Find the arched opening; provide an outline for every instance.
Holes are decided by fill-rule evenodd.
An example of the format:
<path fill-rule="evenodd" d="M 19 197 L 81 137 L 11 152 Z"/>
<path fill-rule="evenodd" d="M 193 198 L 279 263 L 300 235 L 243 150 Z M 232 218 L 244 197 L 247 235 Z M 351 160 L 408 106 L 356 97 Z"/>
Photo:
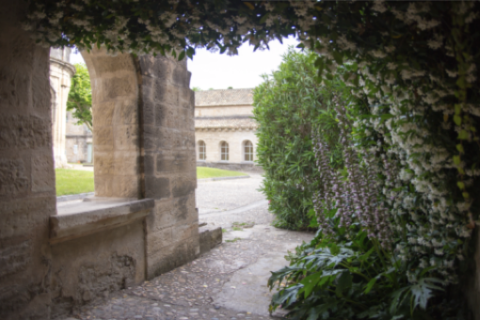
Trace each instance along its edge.
<path fill-rule="evenodd" d="M 229 161 L 229 146 L 227 142 L 223 141 L 220 144 L 220 153 L 221 155 L 220 160 L 223 161 Z"/>
<path fill-rule="evenodd" d="M 205 159 L 206 161 L 206 145 L 204 141 L 200 140 L 197 144 L 198 148 L 198 160 L 204 161 Z"/>
<path fill-rule="evenodd" d="M 253 156 L 254 154 L 252 141 L 247 140 L 243 142 L 243 160 L 249 162 L 253 162 Z"/>
<path fill-rule="evenodd" d="M 93 152 L 94 172 L 95 196 L 100 197 L 141 198 L 140 167 L 139 124 L 138 104 L 139 98 L 139 91 L 137 79 L 137 69 L 130 54 L 120 54 L 110 57 L 104 49 L 94 49 L 90 52 L 83 51 L 82 55 L 87 66 L 90 76 L 92 92 L 93 141 L 91 150 L 86 150 L 87 156 Z"/>

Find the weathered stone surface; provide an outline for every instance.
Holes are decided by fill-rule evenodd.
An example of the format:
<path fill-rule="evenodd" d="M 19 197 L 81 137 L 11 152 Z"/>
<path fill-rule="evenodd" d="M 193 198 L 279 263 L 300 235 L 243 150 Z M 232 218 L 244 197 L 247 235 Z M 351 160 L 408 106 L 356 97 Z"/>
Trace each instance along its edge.
<path fill-rule="evenodd" d="M 50 242 L 53 243 L 86 236 L 95 233 L 101 232 L 127 224 L 135 220 L 144 218 L 148 214 L 154 206 L 154 202 L 152 199 L 134 200 L 127 201 L 121 198 L 87 198 L 81 203 L 67 203 L 57 206 L 58 214 L 50 217 Z"/>
<path fill-rule="evenodd" d="M 174 200 L 173 205 L 173 214 L 177 223 L 181 223 L 194 224 L 198 221 L 198 215 L 197 211 L 195 207 L 195 193 L 191 191 L 191 193 L 183 197 L 179 197 Z"/>
<path fill-rule="evenodd" d="M 175 179 L 173 189 L 173 195 L 176 197 L 181 197 L 191 194 L 189 193 L 193 193 L 196 187 L 196 176 L 191 177 L 193 178 L 179 178 Z"/>
<path fill-rule="evenodd" d="M 14 115 L 16 116 L 3 115 L 0 121 L 0 149 L 14 148 L 25 149 L 44 147 L 51 146 L 51 119 L 43 119 L 33 116 L 22 116 Z"/>
<path fill-rule="evenodd" d="M 40 225 L 47 223 L 48 217 L 45 213 L 55 214 L 56 210 L 55 205 L 55 199 L 53 195 L 48 197 L 40 197 L 30 198 L 28 202 L 21 198 L 6 200 L 0 202 L 0 216 L 2 223 L 0 223 L 0 242 L 12 243 L 16 243 L 16 241 L 12 242 L 5 239 L 16 239 L 21 241 L 22 236 L 28 235 L 30 231 Z"/>
<path fill-rule="evenodd" d="M 49 155 L 48 163 L 53 162 L 51 128 L 48 50 L 37 46 L 28 33 L 21 29 L 21 24 L 25 18 L 27 3 L 23 1 L 12 1 L 0 0 L 0 77 L 0 244 L 0 319 L 48 319 L 50 301 L 46 279 L 48 272 L 48 216 L 55 214 L 54 199 L 54 189 L 32 194 L 32 160 L 38 156 Z M 54 180 L 53 170 L 45 175 L 47 185 Z M 44 190 L 45 185 L 37 184 L 40 189 Z"/>
<path fill-rule="evenodd" d="M 200 250 L 200 254 L 203 254 L 209 251 L 217 245 L 222 243 L 223 236 L 221 227 L 214 227 L 206 225 L 207 226 L 200 227 L 198 231 L 199 233 Z"/>
<path fill-rule="evenodd" d="M 175 63 L 170 59 L 166 57 L 160 56 L 155 57 L 146 55 L 139 57 L 139 61 L 142 71 L 142 75 L 147 77 L 166 80 L 167 81 L 171 79 L 173 71 L 175 67 Z"/>
<path fill-rule="evenodd" d="M 113 128 L 109 126 L 98 126 L 100 127 L 95 127 L 94 136 L 94 149 L 95 153 L 101 152 L 110 151 L 114 150 L 114 145 Z"/>
<path fill-rule="evenodd" d="M 158 79 L 150 78 L 146 77 L 143 79 L 144 91 L 148 98 L 155 101 L 159 101 L 163 103 L 167 103 L 173 105 L 178 105 L 179 101 L 179 91 L 178 87 L 169 84 L 162 80 Z"/>
<path fill-rule="evenodd" d="M 119 101 L 116 101 L 115 106 L 115 111 L 113 121 L 114 126 L 123 125 L 138 125 L 138 100 L 135 96 L 135 98 L 129 98 L 123 99 Z"/>
<path fill-rule="evenodd" d="M 31 263 L 32 249 L 31 245 L 30 240 L 26 240 L 6 248 L 0 249 L 0 278 L 4 276 L 22 271 L 26 268 L 27 264 Z"/>
<path fill-rule="evenodd" d="M 98 297 L 107 297 L 110 293 L 138 283 L 145 279 L 145 263 L 143 229 L 143 224 L 140 219 L 132 223 L 112 229 L 107 232 L 96 233 L 89 236 L 74 239 L 56 244 L 52 246 L 53 263 L 52 267 L 51 292 L 55 307 L 52 311 L 52 317 L 66 316 L 75 308 Z"/>
<path fill-rule="evenodd" d="M 114 113 L 115 109 L 115 101 L 107 101 L 107 102 L 95 104 L 95 108 L 92 108 L 93 119 L 93 123 L 95 128 L 100 127 L 110 127 L 114 125 L 113 120 Z M 97 141 L 94 142 L 97 144 Z M 99 134 L 102 135 L 104 134 Z"/>
<path fill-rule="evenodd" d="M 31 162 L 32 192 L 46 192 L 55 190 L 54 167 L 53 161 L 51 153 L 47 153 L 43 154 L 39 154 L 32 157 Z"/>
<path fill-rule="evenodd" d="M 168 198 L 170 197 L 170 179 L 168 178 L 159 178 L 151 176 L 145 178 L 146 192 L 146 196 L 149 197 L 157 199 Z"/>
<path fill-rule="evenodd" d="M 0 159 L 0 196 L 14 195 L 28 191 L 29 181 L 24 163 L 21 159 L 10 159 Z"/>
<path fill-rule="evenodd" d="M 197 221 L 193 194 L 195 187 L 193 148 L 194 134 L 190 111 L 179 109 L 193 110 L 192 93 L 188 86 L 189 75 L 185 62 L 178 62 L 168 58 L 134 57 L 125 53 L 112 58 L 102 49 L 83 54 L 92 79 L 94 129 L 95 194 L 110 197 L 124 197 L 139 198 L 151 195 L 155 203 L 152 214 L 143 221 L 138 208 L 123 208 L 122 215 L 112 215 L 89 211 L 77 216 L 56 215 L 54 179 L 48 74 L 48 50 L 36 46 L 27 33 L 19 28 L 25 12 L 25 4 L 1 0 L 3 10 L 0 15 L 0 107 L 2 114 L 0 121 L 0 215 L 2 219 L 0 226 L 0 319 L 46 319 L 65 315 L 79 305 L 144 279 L 146 270 L 151 276 L 171 269 L 193 259 L 199 252 Z M 49 217 L 52 222 L 52 245 L 49 244 Z"/>
<path fill-rule="evenodd" d="M 127 75 L 122 74 L 112 78 L 97 78 L 95 82 L 95 89 L 97 90 L 96 101 L 101 102 L 105 102 L 113 99 L 117 99 L 121 97 L 127 97 L 138 94 L 137 89 L 136 79 L 133 74 Z"/>
<path fill-rule="evenodd" d="M 138 125 L 122 125 L 118 124 L 113 127 L 114 146 L 114 150 L 139 150 L 139 130 Z"/>
<path fill-rule="evenodd" d="M 93 61 L 95 73 L 96 77 L 114 76 L 119 73 L 125 70 L 130 70 L 134 68 L 132 59 L 130 55 L 126 54 L 120 54 L 116 56 L 102 56 L 102 53 L 99 52 L 97 58 Z"/>

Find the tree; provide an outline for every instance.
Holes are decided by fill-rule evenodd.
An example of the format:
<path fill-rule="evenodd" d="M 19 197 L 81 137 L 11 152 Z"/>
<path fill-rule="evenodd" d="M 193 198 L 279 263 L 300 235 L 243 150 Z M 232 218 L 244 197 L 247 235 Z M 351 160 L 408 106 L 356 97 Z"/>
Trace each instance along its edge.
<path fill-rule="evenodd" d="M 201 91 L 203 90 L 199 87 L 194 87 L 193 86 L 192 91 L 196 92 Z"/>
<path fill-rule="evenodd" d="M 85 124 L 89 130 L 93 132 L 92 111 L 91 113 L 92 103 L 92 96 L 90 80 L 88 70 L 84 64 L 75 64 L 76 72 L 72 79 L 72 83 L 67 103 L 67 110 L 72 112 L 74 117 L 78 120 L 77 125 Z"/>

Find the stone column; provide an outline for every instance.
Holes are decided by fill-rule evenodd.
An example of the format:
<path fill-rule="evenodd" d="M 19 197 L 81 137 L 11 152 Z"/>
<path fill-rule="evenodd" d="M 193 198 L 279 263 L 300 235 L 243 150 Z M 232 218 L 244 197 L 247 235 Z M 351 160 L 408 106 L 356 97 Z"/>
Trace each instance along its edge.
<path fill-rule="evenodd" d="M 66 140 L 66 112 L 67 104 L 71 83 L 71 79 L 76 71 L 74 66 L 69 63 L 70 48 L 58 49 L 51 48 L 50 53 L 50 83 L 52 91 L 52 125 L 53 147 L 55 167 L 63 167 L 67 165 L 66 152 L 65 148 Z"/>
<path fill-rule="evenodd" d="M 49 75 L 49 49 L 38 46 L 20 26 L 26 15 L 27 2 L 21 1 L 0 0 L 0 100 L 0 264 L 0 319 L 49 319 L 50 301 L 49 283 L 51 260 L 48 239 L 49 216 L 56 213 L 55 182 L 52 147 Z"/>
<path fill-rule="evenodd" d="M 186 60 L 179 62 L 174 59 L 165 57 L 141 56 L 139 60 L 141 83 L 141 139 L 144 161 L 144 181 L 145 185 L 144 196 L 155 200 L 154 214 L 146 219 L 146 243 L 147 277 L 151 278 L 194 259 L 199 253 L 198 216 L 195 205 L 196 172 L 194 114 L 194 94 L 189 88 L 190 74 L 187 69 Z"/>

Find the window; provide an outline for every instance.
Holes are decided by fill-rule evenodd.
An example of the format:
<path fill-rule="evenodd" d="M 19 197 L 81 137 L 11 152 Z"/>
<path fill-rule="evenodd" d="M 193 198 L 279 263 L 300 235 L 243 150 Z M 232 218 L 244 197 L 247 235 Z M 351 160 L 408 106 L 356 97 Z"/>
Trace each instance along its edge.
<path fill-rule="evenodd" d="M 229 147 L 227 142 L 223 141 L 221 143 L 221 160 L 224 161 L 228 161 L 229 159 Z"/>
<path fill-rule="evenodd" d="M 253 161 L 253 144 L 249 141 L 245 141 L 244 146 L 244 161 Z"/>
<path fill-rule="evenodd" d="M 198 144 L 198 156 L 199 160 L 206 160 L 206 146 L 205 142 L 201 141 L 199 141 Z"/>

